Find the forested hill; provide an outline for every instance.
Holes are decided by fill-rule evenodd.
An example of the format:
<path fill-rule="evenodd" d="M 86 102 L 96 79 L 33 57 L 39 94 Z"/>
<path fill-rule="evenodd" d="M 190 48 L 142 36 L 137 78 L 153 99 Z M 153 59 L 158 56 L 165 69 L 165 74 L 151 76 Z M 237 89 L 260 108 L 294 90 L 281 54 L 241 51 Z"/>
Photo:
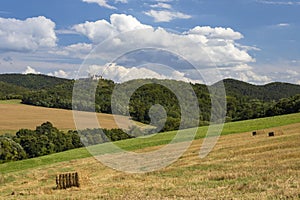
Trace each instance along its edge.
<path fill-rule="evenodd" d="M 225 79 L 224 84 L 226 89 L 227 99 L 227 121 L 233 121 L 257 118 L 291 113 L 300 112 L 300 85 L 296 85 L 285 83 L 272 83 L 265 85 L 259 86 L 231 79 Z M 22 103 L 31 105 L 55 108 L 72 109 L 72 95 L 74 80 L 64 79 L 42 75 L 36 75 L 6 74 L 0 76 L 0 99 L 10 99 L 14 97 L 22 99 Z M 145 123 L 150 123 L 149 111 L 152 106 L 158 104 L 162 105 L 165 109 L 167 115 L 167 119 L 163 131 L 173 130 L 179 127 L 181 119 L 181 115 L 180 106 L 175 94 L 162 85 L 176 84 L 178 85 L 190 84 L 172 80 L 155 80 L 156 84 L 152 84 L 144 85 L 136 90 L 131 96 L 129 107 L 130 114 L 133 119 Z M 131 83 L 136 81 L 137 85 L 141 80 L 135 80 L 122 84 L 117 84 L 110 80 L 103 79 L 93 83 L 97 84 L 97 90 L 95 96 L 95 104 L 90 104 L 85 101 L 76 102 L 76 109 L 86 111 L 90 111 L 93 105 L 96 112 L 111 113 L 111 96 L 115 87 L 121 87 L 125 94 L 120 94 L 118 98 L 122 98 L 127 95 L 126 92 L 134 89 Z M 191 84 L 198 99 L 200 110 L 200 125 L 207 125 L 210 119 L 211 109 L 211 101 L 208 87 L 217 87 L 220 82 L 210 86 L 199 84 Z M 119 114 L 125 114 L 126 110 L 116 104 Z M 88 87 L 83 88 L 79 95 L 86 95 Z M 186 128 L 191 126 L 192 121 L 188 120 L 184 123 Z M 83 82 L 90 84 L 90 79 L 82 79 Z M 177 92 L 184 92 L 181 89 Z"/>
<path fill-rule="evenodd" d="M 56 77 L 39 74 L 26 74 L 28 75 L 20 74 L 0 74 L 0 82 L 9 83 L 9 84 L 25 88 L 30 90 L 34 90 L 47 89 L 54 87 L 58 85 L 64 84 L 71 81 L 67 79 L 58 78 Z"/>
<path fill-rule="evenodd" d="M 224 79 L 223 82 L 226 89 L 226 92 L 228 96 L 235 96 L 233 97 L 243 96 L 252 99 L 257 99 L 265 101 L 273 101 L 273 100 L 277 101 L 283 98 L 287 98 L 295 95 L 300 94 L 300 85 L 296 85 L 294 84 L 277 82 L 271 83 L 264 85 L 255 85 L 240 81 L 232 79 Z M 217 86 L 221 83 L 217 83 L 213 86 Z"/>
<path fill-rule="evenodd" d="M 228 96 L 235 96 L 233 97 L 243 96 L 252 99 L 257 99 L 267 101 L 278 100 L 284 98 L 286 98 L 300 94 L 300 85 L 296 85 L 294 84 L 277 82 L 271 83 L 264 85 L 255 85 L 237 80 L 231 79 L 224 79 L 223 82 Z M 19 94 L 23 95 L 25 92 L 44 89 L 48 90 L 55 88 L 55 86 L 66 84 L 68 85 L 73 83 L 73 81 L 68 79 L 59 78 L 40 74 L 0 74 L 0 96 L 3 96 L 6 92 L 18 95 Z M 203 89 L 204 85 L 196 84 Z M 212 86 L 216 86 L 220 83 L 217 83 Z"/>
<path fill-rule="evenodd" d="M 1 100 L 14 99 L 22 99 L 22 97 L 30 91 L 29 89 L 15 85 L 0 81 L 0 98 Z"/>

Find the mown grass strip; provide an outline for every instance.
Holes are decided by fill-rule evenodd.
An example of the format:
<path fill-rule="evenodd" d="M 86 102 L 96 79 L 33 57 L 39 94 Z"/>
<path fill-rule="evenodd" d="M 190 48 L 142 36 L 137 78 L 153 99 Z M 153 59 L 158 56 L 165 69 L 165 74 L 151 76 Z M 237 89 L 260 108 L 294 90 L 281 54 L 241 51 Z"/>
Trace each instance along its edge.
<path fill-rule="evenodd" d="M 21 100 L 19 99 L 13 99 L 9 100 L 0 100 L 0 104 L 21 104 Z"/>

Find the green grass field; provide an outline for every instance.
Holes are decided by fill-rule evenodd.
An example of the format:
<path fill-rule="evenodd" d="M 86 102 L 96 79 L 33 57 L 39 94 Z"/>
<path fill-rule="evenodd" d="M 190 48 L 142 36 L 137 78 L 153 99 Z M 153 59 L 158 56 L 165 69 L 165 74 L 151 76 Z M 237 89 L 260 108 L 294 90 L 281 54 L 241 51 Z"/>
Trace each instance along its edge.
<path fill-rule="evenodd" d="M 37 167 L 56 163 L 64 161 L 70 161 L 70 160 L 86 158 L 91 156 L 86 148 L 80 148 L 56 154 L 41 157 L 32 159 L 25 160 L 14 162 L 5 163 L 0 165 L 0 169 L 1 173 L 5 173 L 18 171 Z M 231 134 L 240 133 L 282 126 L 291 124 L 300 123 L 300 113 L 292 114 L 259 119 L 249 120 L 237 122 L 226 123 L 222 132 L 222 135 L 226 135 Z M 131 151 L 168 144 L 173 138 L 177 132 L 173 130 L 173 132 L 160 133 L 148 138 L 140 138 L 125 140 L 116 142 L 114 143 L 123 149 Z M 206 133 L 208 127 L 199 127 L 195 139 L 205 138 Z M 95 146 L 96 151 L 105 149 L 106 144 L 101 144 L 100 149 L 99 146 Z M 179 138 L 178 142 L 185 141 L 187 138 L 183 137 Z M 183 131 L 188 133 L 192 130 L 188 129 Z"/>
<path fill-rule="evenodd" d="M 0 100 L 0 104 L 21 104 L 21 100 L 17 99 L 14 99 L 10 100 Z"/>

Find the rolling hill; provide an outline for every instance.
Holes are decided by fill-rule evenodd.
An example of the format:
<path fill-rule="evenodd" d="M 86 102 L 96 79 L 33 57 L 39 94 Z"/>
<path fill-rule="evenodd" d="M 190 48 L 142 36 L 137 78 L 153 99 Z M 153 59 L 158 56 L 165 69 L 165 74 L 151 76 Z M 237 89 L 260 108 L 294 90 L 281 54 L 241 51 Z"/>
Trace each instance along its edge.
<path fill-rule="evenodd" d="M 95 96 L 95 104 L 84 100 L 90 88 L 83 86 L 79 93 L 80 100 L 76 102 L 72 102 L 72 93 L 74 84 L 74 80 L 63 79 L 42 75 L 0 74 L 0 81 L 3 81 L 11 87 L 22 87 L 26 89 L 16 88 L 18 94 L 22 99 L 23 104 L 53 108 L 71 109 L 74 104 L 76 110 L 87 111 L 95 110 L 95 112 L 112 114 L 111 101 L 112 92 L 116 88 L 122 88 L 121 92 L 117 99 L 122 99 L 127 96 L 126 92 L 132 90 L 135 84 L 139 84 L 140 80 L 134 80 L 121 84 L 117 84 L 110 80 L 103 79 L 93 83 L 98 84 Z M 226 121 L 235 121 L 258 118 L 283 114 L 295 113 L 300 111 L 300 95 L 300 85 L 284 83 L 272 83 L 265 85 L 254 85 L 236 80 L 226 78 L 223 82 L 226 90 L 227 110 L 227 116 Z M 135 90 L 130 99 L 129 106 L 130 114 L 133 120 L 148 124 L 151 120 L 149 113 L 150 108 L 154 105 L 159 104 L 165 108 L 167 116 L 166 123 L 162 131 L 177 130 L 181 120 L 181 108 L 175 94 L 163 85 L 170 85 L 177 84 L 179 87 L 190 84 L 195 92 L 201 112 L 199 113 L 200 126 L 208 124 L 211 118 L 211 97 L 208 91 L 208 87 L 218 87 L 220 82 L 210 86 L 199 84 L 194 84 L 171 80 L 158 80 L 152 79 L 156 84 L 147 84 Z M 196 122 L 190 118 L 184 121 L 184 128 L 194 127 Z M 123 115 L 127 114 L 123 106 L 116 106 L 118 114 Z M 82 79 L 79 83 L 91 84 L 90 79 Z M 177 90 L 183 97 L 185 90 Z M 4 100 L 6 95 L 0 96 Z M 119 105 L 117 102 L 113 105 Z M 197 116 L 199 114 L 193 113 Z"/>
<path fill-rule="evenodd" d="M 264 85 L 255 85 L 241 81 L 232 79 L 224 79 L 223 82 L 228 96 L 242 96 L 247 97 L 251 99 L 258 99 L 266 101 L 278 100 L 284 98 L 286 98 L 300 94 L 300 85 L 293 84 L 287 83 L 275 82 Z M 15 90 L 15 94 L 20 95 L 24 93 L 22 90 L 29 91 L 34 91 L 43 89 L 48 90 L 54 89 L 57 85 L 72 84 L 73 82 L 72 80 L 60 78 L 39 74 L 0 74 L 0 89 L 6 88 L 11 88 Z M 195 84 L 195 89 L 201 90 L 207 92 L 206 85 L 199 84 Z M 103 80 L 103 84 L 107 84 L 107 86 L 113 82 Z M 219 82 L 212 85 L 213 88 L 219 85 Z M 65 91 L 66 92 L 71 88 L 67 87 Z"/>
<path fill-rule="evenodd" d="M 275 82 L 264 85 L 255 85 L 240 81 L 232 79 L 225 79 L 223 81 L 226 91 L 227 95 L 229 96 L 242 97 L 240 96 L 246 97 L 250 99 L 257 99 L 265 101 L 277 101 L 283 98 L 286 98 L 300 94 L 300 85 L 298 85 L 287 83 Z M 218 83 L 217 83 L 212 86 L 217 86 L 220 84 Z"/>
<path fill-rule="evenodd" d="M 71 80 L 49 76 L 41 74 L 0 74 L 0 82 L 9 83 L 9 84 L 25 88 L 29 90 L 37 90 L 51 88 L 57 85 L 65 84 Z"/>

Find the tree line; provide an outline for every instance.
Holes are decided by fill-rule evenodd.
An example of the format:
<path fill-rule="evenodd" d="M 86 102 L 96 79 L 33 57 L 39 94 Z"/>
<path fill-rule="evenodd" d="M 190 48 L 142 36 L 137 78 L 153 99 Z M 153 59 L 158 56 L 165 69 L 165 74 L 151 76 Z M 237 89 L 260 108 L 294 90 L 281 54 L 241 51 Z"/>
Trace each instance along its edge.
<path fill-rule="evenodd" d="M 24 159 L 37 157 L 65 151 L 89 145 L 94 145 L 112 141 L 115 141 L 133 138 L 136 137 L 126 133 L 120 129 L 88 129 L 80 131 L 80 134 L 78 131 L 70 130 L 67 132 L 60 131 L 49 122 L 46 122 L 39 126 L 37 126 L 35 130 L 24 129 L 20 129 L 15 135 L 5 134 L 0 136 L 0 163 L 11 161 L 23 160 Z"/>
<path fill-rule="evenodd" d="M 211 95 L 208 91 L 214 87 L 219 87 L 223 82 L 226 92 L 227 110 L 226 121 L 236 121 L 271 116 L 295 112 L 300 112 L 297 108 L 298 94 L 300 94 L 300 86 L 286 83 L 271 83 L 266 85 L 258 86 L 243 82 L 231 79 L 227 79 L 210 86 L 199 84 L 186 83 L 173 80 L 161 80 L 151 81 L 155 84 L 146 84 L 136 89 L 131 95 L 128 107 L 129 113 L 127 111 L 127 107 L 122 106 L 112 98 L 112 92 L 118 88 L 122 88 L 121 93 L 117 94 L 117 100 L 121 100 L 128 96 L 127 92 L 130 91 L 144 80 L 135 80 L 123 83 L 115 83 L 110 80 L 101 79 L 98 81 L 91 81 L 91 79 L 81 79 L 75 83 L 80 83 L 79 92 L 76 93 L 76 102 L 72 101 L 73 90 L 75 82 L 74 80 L 60 79 L 53 77 L 49 77 L 42 75 L 0 75 L 0 80 L 5 82 L 2 88 L 0 81 L 0 98 L 7 99 L 15 97 L 22 99 L 22 103 L 32 105 L 54 108 L 73 109 L 87 111 L 93 111 L 111 114 L 112 110 L 111 104 L 114 105 L 118 114 L 130 115 L 134 120 L 148 124 L 151 123 L 151 111 L 157 113 L 153 106 L 158 104 L 163 107 L 167 116 L 165 120 L 159 113 L 156 117 L 159 124 L 164 122 L 165 125 L 161 131 L 177 130 L 179 125 L 183 123 L 183 128 L 188 128 L 196 125 L 193 120 L 195 116 L 199 115 L 199 126 L 208 125 L 211 117 Z M 176 94 L 163 85 L 190 85 L 193 89 L 198 100 L 200 113 L 195 113 L 190 109 L 191 117 L 183 122 L 181 118 L 181 111 L 182 107 L 189 109 L 189 105 L 179 105 Z M 180 95 L 184 95 L 185 90 L 180 89 L 175 91 Z M 92 91 L 92 87 L 96 87 L 96 92 Z M 95 93 L 95 100 L 91 95 L 89 95 Z"/>
<path fill-rule="evenodd" d="M 172 80 L 157 80 L 157 84 L 146 84 L 135 90 L 131 96 L 129 104 L 129 113 L 127 113 L 125 107 L 120 106 L 117 102 L 113 102 L 112 96 L 113 90 L 119 87 L 123 88 L 121 93 L 117 95 L 117 100 L 121 100 L 128 95 L 125 91 L 130 91 L 135 84 L 130 81 L 126 83 L 117 84 L 110 80 L 100 80 L 96 83 L 95 103 L 91 100 L 85 100 L 89 93 L 87 85 L 92 84 L 89 80 L 80 80 L 87 83 L 80 89 L 83 90 L 76 95 L 83 95 L 75 99 L 81 100 L 73 104 L 77 110 L 92 111 L 111 114 L 112 112 L 111 104 L 113 104 L 117 110 L 118 114 L 125 115 L 130 114 L 133 120 L 148 124 L 152 121 L 149 112 L 153 105 L 159 104 L 165 109 L 167 116 L 164 127 L 161 131 L 177 130 L 181 122 L 181 106 L 185 107 L 189 110 L 189 105 L 180 105 L 176 96 L 173 91 L 162 85 L 171 84 L 189 84 Z M 227 95 L 226 97 L 227 105 L 227 115 L 226 122 L 251 119 L 290 113 L 299 112 L 297 104 L 300 92 L 300 87 L 293 85 L 291 91 L 288 92 L 287 97 L 281 98 L 285 94 L 280 91 L 285 90 L 290 86 L 278 83 L 278 91 L 275 90 L 275 84 L 265 86 L 268 88 L 273 87 L 272 91 L 268 93 L 264 87 L 260 86 L 255 86 L 245 83 L 241 84 L 237 81 L 233 80 L 228 80 L 224 82 Z M 55 86 L 54 88 L 40 91 L 36 91 L 23 96 L 22 102 L 26 104 L 56 108 L 72 109 L 72 92 L 74 81 L 69 83 Z M 217 87 L 217 85 L 209 86 L 198 84 L 190 84 L 197 97 L 200 110 L 199 126 L 208 125 L 211 117 L 211 97 L 209 91 L 209 87 Z M 196 113 L 190 112 L 191 118 L 183 122 L 185 129 L 195 125 L 191 121 Z M 184 95 L 184 89 L 175 91 Z M 140 80 L 133 80 L 138 84 Z"/>

